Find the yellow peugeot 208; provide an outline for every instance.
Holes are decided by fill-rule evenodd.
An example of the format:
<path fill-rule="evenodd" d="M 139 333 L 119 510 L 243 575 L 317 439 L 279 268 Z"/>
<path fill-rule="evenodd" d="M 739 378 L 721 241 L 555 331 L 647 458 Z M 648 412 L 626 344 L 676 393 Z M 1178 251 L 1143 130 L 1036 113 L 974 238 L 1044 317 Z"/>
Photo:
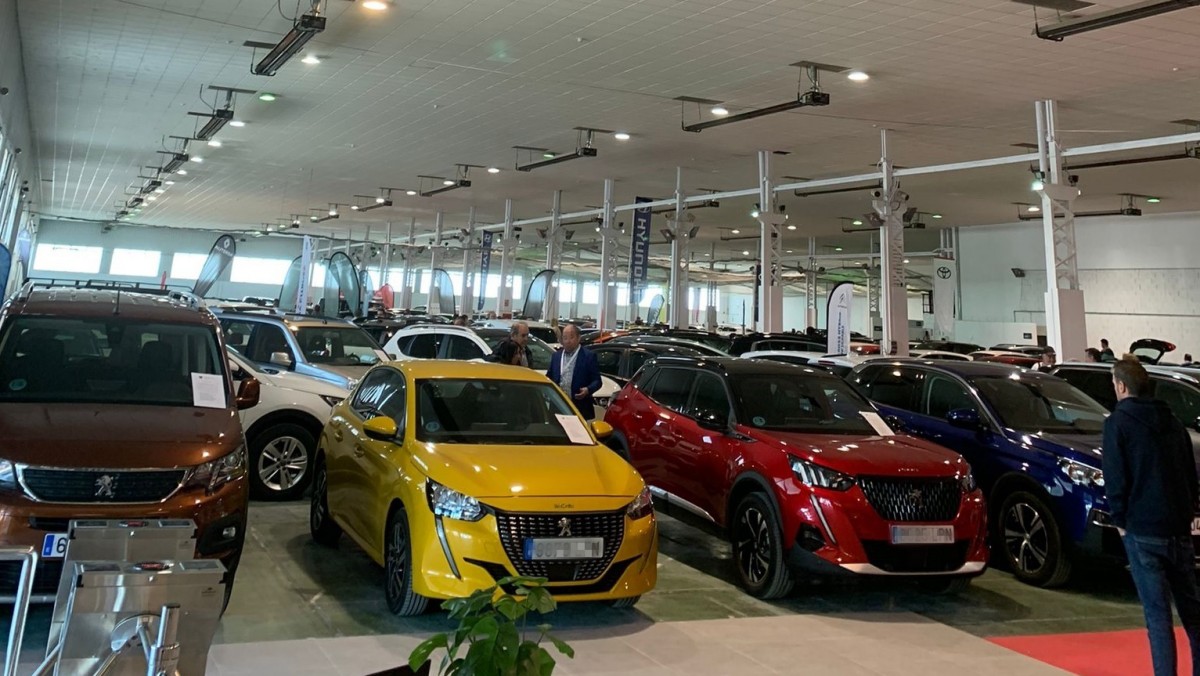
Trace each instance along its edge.
<path fill-rule="evenodd" d="M 424 611 L 430 599 L 462 597 L 512 574 L 544 578 L 559 601 L 608 601 L 628 607 L 656 584 L 657 530 L 650 493 L 637 471 L 597 440 L 612 431 L 603 421 L 587 425 L 556 386 L 538 372 L 518 367 L 478 362 L 414 360 L 380 364 L 365 375 L 350 397 L 336 407 L 319 440 L 309 527 L 316 542 L 334 547 L 343 531 L 386 570 L 386 601 L 393 614 L 412 615 Z"/>

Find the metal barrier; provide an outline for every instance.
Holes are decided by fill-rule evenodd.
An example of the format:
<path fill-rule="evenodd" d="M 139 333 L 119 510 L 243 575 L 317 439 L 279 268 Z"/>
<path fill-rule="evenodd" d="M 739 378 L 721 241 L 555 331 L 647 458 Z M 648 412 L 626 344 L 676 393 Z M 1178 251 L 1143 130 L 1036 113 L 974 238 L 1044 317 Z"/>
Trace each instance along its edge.
<path fill-rule="evenodd" d="M 0 547 L 0 561 L 21 561 L 22 565 L 17 588 L 4 667 L 3 676 L 16 676 L 33 587 L 35 573 L 38 560 L 38 554 L 34 547 Z"/>

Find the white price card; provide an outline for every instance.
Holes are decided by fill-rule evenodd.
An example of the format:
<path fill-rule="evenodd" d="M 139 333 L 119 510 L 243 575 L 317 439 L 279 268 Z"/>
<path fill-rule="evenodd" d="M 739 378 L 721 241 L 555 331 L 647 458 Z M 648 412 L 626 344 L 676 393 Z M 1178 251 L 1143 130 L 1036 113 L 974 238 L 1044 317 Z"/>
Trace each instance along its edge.
<path fill-rule="evenodd" d="M 223 376 L 216 374 L 208 374 L 192 372 L 191 378 L 193 397 L 193 403 L 194 407 L 224 409 L 226 405 L 226 399 L 225 380 Z"/>
<path fill-rule="evenodd" d="M 877 412 L 871 411 L 860 411 L 860 415 L 868 422 L 879 436 L 894 436 L 894 432 Z"/>
<path fill-rule="evenodd" d="M 566 432 L 571 443 L 578 444 L 592 445 L 593 441 L 584 424 L 577 416 L 565 414 L 555 414 L 556 419 Z"/>

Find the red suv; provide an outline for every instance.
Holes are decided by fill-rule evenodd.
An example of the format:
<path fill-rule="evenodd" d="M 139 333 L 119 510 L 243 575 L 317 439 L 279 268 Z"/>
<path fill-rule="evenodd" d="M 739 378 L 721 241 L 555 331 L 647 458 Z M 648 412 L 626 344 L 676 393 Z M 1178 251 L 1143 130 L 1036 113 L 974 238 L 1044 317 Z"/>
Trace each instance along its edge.
<path fill-rule="evenodd" d="M 617 396 L 604 419 L 616 429 L 609 443 L 641 472 L 668 514 L 675 506 L 695 515 L 730 539 L 741 585 L 755 597 L 774 598 L 788 594 L 798 573 L 913 576 L 935 591 L 959 590 L 985 569 L 987 557 L 985 504 L 967 463 L 958 454 L 919 439 L 893 434 L 870 403 L 842 380 L 816 369 L 760 360 L 664 357 L 649 362 Z"/>

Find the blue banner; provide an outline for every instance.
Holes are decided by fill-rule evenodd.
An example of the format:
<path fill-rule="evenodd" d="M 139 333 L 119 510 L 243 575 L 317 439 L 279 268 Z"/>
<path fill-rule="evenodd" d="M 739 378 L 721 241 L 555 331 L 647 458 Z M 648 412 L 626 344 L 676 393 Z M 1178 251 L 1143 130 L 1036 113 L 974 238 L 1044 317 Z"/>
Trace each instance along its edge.
<path fill-rule="evenodd" d="M 11 273 L 12 259 L 10 251 L 4 246 L 0 244 L 0 298 L 1 300 L 7 287 L 9 277 Z"/>
<path fill-rule="evenodd" d="M 646 285 L 648 274 L 648 268 L 652 213 L 649 207 L 635 209 L 633 220 L 629 280 L 629 303 L 634 306 L 640 305 L 641 292 Z M 636 203 L 644 203 L 654 201 L 650 198 L 636 197 Z"/>
<path fill-rule="evenodd" d="M 479 296 L 477 302 L 477 311 L 482 311 L 484 307 L 487 284 L 487 278 L 489 273 L 491 252 L 493 237 L 493 231 L 485 231 L 482 236 L 480 263 L 480 280 L 477 286 Z"/>

